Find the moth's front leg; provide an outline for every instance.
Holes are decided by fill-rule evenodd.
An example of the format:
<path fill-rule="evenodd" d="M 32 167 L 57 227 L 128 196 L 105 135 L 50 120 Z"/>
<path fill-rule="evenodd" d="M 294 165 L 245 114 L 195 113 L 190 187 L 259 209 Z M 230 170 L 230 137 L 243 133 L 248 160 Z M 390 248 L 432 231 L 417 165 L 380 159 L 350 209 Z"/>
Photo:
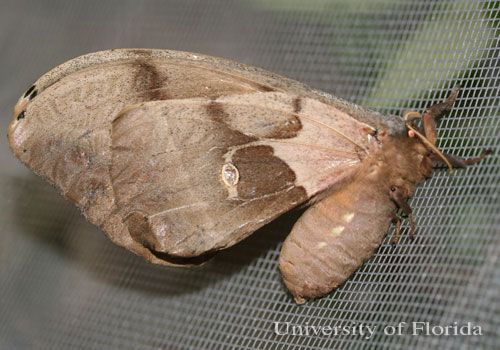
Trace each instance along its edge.
<path fill-rule="evenodd" d="M 410 238 L 413 239 L 415 235 L 416 229 L 416 224 L 411 207 L 410 207 L 404 194 L 402 190 L 398 187 L 392 186 L 390 190 L 389 194 L 391 198 L 397 206 L 408 219 L 410 224 Z M 398 217 L 398 221 L 396 224 L 396 229 L 397 229 L 395 237 L 396 241 L 392 240 L 391 243 L 395 243 L 399 240 L 401 220 Z"/>
<path fill-rule="evenodd" d="M 478 157 L 467 158 L 463 158 L 452 154 L 443 153 L 446 158 L 449 162 L 454 168 L 464 168 L 470 165 L 476 164 L 480 162 L 488 155 L 492 153 L 492 150 L 488 149 L 482 151 Z M 438 158 L 434 158 L 436 168 L 444 167 L 446 165 Z"/>
<path fill-rule="evenodd" d="M 390 242 L 392 245 L 396 245 L 399 242 L 401 234 L 401 227 L 402 219 L 397 215 L 395 215 L 393 219 L 393 223 L 395 226 L 395 232 Z"/>

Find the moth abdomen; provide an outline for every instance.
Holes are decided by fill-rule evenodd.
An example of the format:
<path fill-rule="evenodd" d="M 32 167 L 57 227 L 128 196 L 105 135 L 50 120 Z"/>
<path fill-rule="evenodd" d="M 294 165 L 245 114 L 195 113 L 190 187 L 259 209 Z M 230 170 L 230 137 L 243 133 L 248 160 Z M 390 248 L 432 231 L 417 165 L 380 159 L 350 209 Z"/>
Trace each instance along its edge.
<path fill-rule="evenodd" d="M 376 249 L 381 243 L 390 223 L 395 206 L 388 197 L 378 189 L 365 189 L 362 183 L 356 181 L 319 202 L 306 211 L 296 224 L 284 244 L 280 256 L 280 267 L 285 283 L 298 304 L 321 296 L 336 288 L 346 281 L 363 263 L 371 257 Z"/>

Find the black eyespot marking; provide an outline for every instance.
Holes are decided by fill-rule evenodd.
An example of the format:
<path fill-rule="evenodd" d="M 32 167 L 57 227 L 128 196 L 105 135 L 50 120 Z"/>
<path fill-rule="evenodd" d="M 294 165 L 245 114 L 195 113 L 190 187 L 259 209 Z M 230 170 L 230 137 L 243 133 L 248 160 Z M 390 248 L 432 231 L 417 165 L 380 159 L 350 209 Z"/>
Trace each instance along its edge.
<path fill-rule="evenodd" d="M 33 90 L 29 96 L 29 100 L 30 100 L 34 99 L 37 95 L 37 90 Z"/>
<path fill-rule="evenodd" d="M 24 119 L 25 117 L 25 111 L 23 111 L 20 113 L 19 114 L 16 119 L 19 120 Z"/>
<path fill-rule="evenodd" d="M 32 85 L 25 93 L 23 96 L 25 98 L 32 93 L 35 89 L 35 85 Z M 35 94 L 36 96 L 36 93 Z"/>

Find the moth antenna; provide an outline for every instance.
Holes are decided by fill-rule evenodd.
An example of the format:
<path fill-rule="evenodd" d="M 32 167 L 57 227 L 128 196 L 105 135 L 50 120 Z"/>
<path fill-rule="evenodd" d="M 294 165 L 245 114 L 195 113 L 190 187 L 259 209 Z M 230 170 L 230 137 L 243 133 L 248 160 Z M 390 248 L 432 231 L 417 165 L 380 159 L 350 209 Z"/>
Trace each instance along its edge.
<path fill-rule="evenodd" d="M 406 122 L 406 127 L 411 131 L 434 153 L 440 158 L 442 159 L 444 163 L 448 166 L 450 172 L 452 172 L 453 168 L 452 164 L 449 161 L 439 149 L 434 145 L 423 135 L 414 128 L 413 128 L 409 122 Z"/>

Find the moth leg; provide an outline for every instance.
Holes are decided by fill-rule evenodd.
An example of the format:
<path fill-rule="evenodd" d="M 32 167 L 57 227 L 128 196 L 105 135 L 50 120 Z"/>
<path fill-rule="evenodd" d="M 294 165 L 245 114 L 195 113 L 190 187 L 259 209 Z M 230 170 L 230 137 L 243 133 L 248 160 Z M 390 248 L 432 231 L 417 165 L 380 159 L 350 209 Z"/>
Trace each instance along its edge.
<path fill-rule="evenodd" d="M 422 119 L 425 137 L 435 146 L 437 139 L 436 124 L 436 120 L 438 119 L 445 113 L 451 109 L 458 95 L 460 87 L 458 84 L 452 90 L 450 94 L 445 101 L 435 104 L 427 108 L 423 115 Z"/>
<path fill-rule="evenodd" d="M 397 206 L 406 217 L 407 215 L 410 225 L 410 239 L 414 239 L 415 234 L 416 230 L 416 223 L 414 219 L 411 207 L 409 206 L 403 193 L 398 187 L 394 186 L 390 188 L 390 196 Z M 400 232 L 398 232 L 398 224 L 396 221 L 396 227 L 397 241 L 399 238 Z M 401 223 L 399 221 L 399 226 Z M 399 230 L 400 231 L 400 227 Z"/>
<path fill-rule="evenodd" d="M 395 225 L 395 232 L 390 242 L 392 246 L 393 245 L 394 246 L 399 242 L 401 234 L 401 219 L 399 216 L 395 215 L 394 219 L 393 217 L 393 222 Z"/>
<path fill-rule="evenodd" d="M 458 168 L 464 168 L 471 165 L 481 162 L 486 156 L 492 153 L 492 149 L 488 149 L 482 151 L 478 157 L 467 158 L 463 158 L 452 154 L 448 154 L 444 153 L 445 158 L 451 163 L 453 167 Z M 434 167 L 437 168 L 446 167 L 442 160 L 437 157 L 433 158 L 435 164 Z"/>
<path fill-rule="evenodd" d="M 410 225 L 410 229 L 409 238 L 412 240 L 414 240 L 416 232 L 416 222 L 412 213 L 410 213 L 408 218 L 409 220 Z"/>

